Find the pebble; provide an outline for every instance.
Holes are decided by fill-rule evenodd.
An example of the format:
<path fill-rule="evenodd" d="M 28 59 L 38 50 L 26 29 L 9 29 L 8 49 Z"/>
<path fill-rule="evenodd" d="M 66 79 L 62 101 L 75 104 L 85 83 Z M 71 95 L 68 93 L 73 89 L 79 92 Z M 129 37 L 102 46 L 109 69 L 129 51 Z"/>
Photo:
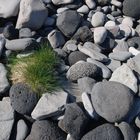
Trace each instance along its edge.
<path fill-rule="evenodd" d="M 75 0 L 52 0 L 53 4 L 55 5 L 68 4 L 73 2 Z"/>
<path fill-rule="evenodd" d="M 133 54 L 135 56 L 139 54 L 140 54 L 140 51 L 138 50 L 133 47 L 129 47 L 129 52 Z"/>
<path fill-rule="evenodd" d="M 86 5 L 91 9 L 94 9 L 96 6 L 95 0 L 85 0 Z"/>
<path fill-rule="evenodd" d="M 83 6 L 77 9 L 77 12 L 85 14 L 89 13 L 89 9 L 87 5 L 83 5 Z"/>
<path fill-rule="evenodd" d="M 130 17 L 126 17 L 122 20 L 122 24 L 123 24 L 132 28 L 133 26 L 133 19 Z"/>

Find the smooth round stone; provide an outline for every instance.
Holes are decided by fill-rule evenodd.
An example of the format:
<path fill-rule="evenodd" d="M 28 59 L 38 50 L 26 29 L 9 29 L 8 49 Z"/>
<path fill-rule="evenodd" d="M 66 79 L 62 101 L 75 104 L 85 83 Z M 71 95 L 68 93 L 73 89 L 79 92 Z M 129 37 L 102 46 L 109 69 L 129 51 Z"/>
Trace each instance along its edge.
<path fill-rule="evenodd" d="M 107 29 L 109 29 L 117 25 L 116 24 L 114 21 L 109 21 L 107 22 L 106 22 L 104 27 Z"/>
<path fill-rule="evenodd" d="M 107 36 L 107 31 L 105 27 L 98 27 L 94 29 L 94 43 L 99 44 L 103 43 L 105 40 Z"/>
<path fill-rule="evenodd" d="M 101 125 L 92 130 L 83 136 L 81 140 L 123 140 L 123 137 L 121 133 L 117 128 L 118 127 L 116 127 L 111 124 L 106 124 L 108 123 Z"/>
<path fill-rule="evenodd" d="M 98 114 L 105 119 L 110 122 L 118 122 L 123 120 L 128 114 L 131 110 L 133 105 L 134 100 L 133 91 L 126 86 L 120 83 L 111 81 L 107 82 L 107 81 L 105 82 L 100 82 L 96 84 L 95 85 L 92 90 L 92 92 L 91 96 L 93 105 L 97 113 Z"/>
<path fill-rule="evenodd" d="M 10 89 L 10 94 L 11 104 L 14 110 L 21 114 L 26 115 L 30 115 L 32 111 L 37 103 L 38 100 L 37 97 L 36 93 L 33 92 L 30 88 L 30 87 L 25 84 L 21 83 L 19 83 L 12 85 L 12 87 Z"/>
<path fill-rule="evenodd" d="M 52 0 L 52 3 L 55 5 L 68 4 L 72 3 L 74 0 Z"/>
<path fill-rule="evenodd" d="M 104 25 L 105 19 L 106 18 L 104 13 L 100 12 L 96 12 L 92 17 L 92 19 L 91 23 L 93 27 L 97 27 L 102 26 Z"/>
<path fill-rule="evenodd" d="M 97 0 L 97 2 L 100 3 L 98 4 L 103 6 L 106 5 L 111 1 L 109 0 Z"/>
<path fill-rule="evenodd" d="M 121 2 L 117 0 L 111 0 L 111 4 L 112 4 L 117 7 L 121 8 L 122 6 L 122 2 Z"/>
<path fill-rule="evenodd" d="M 19 31 L 19 38 L 28 38 L 32 37 L 32 33 L 30 29 L 28 28 L 21 28 Z"/>
<path fill-rule="evenodd" d="M 77 12 L 81 13 L 86 14 L 90 11 L 89 10 L 88 6 L 84 5 L 78 9 L 77 8 Z"/>
<path fill-rule="evenodd" d="M 133 54 L 135 56 L 139 54 L 140 54 L 140 51 L 134 48 L 135 47 L 130 47 L 129 50 L 129 52 Z"/>
<path fill-rule="evenodd" d="M 70 8 L 64 7 L 59 8 L 57 10 L 58 15 L 59 14 L 69 9 Z"/>
<path fill-rule="evenodd" d="M 72 81 L 75 81 L 79 79 L 80 78 L 87 77 L 85 76 L 91 77 L 95 77 L 97 76 L 97 72 L 98 70 L 97 66 L 91 63 L 86 62 L 82 61 L 78 61 L 78 62 L 71 66 L 67 73 L 67 78 Z"/>
<path fill-rule="evenodd" d="M 122 24 L 127 25 L 125 26 L 133 27 L 133 21 L 131 17 L 126 17 L 122 20 Z"/>
<path fill-rule="evenodd" d="M 91 9 L 94 9 L 96 6 L 95 0 L 85 0 L 86 5 Z"/>

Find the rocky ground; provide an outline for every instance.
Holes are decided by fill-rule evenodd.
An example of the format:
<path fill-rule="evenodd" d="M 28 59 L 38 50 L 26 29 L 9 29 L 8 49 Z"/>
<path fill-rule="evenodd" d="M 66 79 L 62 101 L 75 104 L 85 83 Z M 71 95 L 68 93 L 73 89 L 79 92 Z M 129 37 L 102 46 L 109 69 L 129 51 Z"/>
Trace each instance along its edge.
<path fill-rule="evenodd" d="M 1 56 L 0 68 L 0 140 L 140 140 L 140 19 L 140 0 L 9 0 L 0 0 L 0 58 Z M 18 52 L 18 57 L 25 55 L 34 50 L 37 45 L 48 40 L 52 47 L 61 59 L 61 70 L 58 72 L 60 77 L 64 77 L 61 83 L 63 88 L 58 91 L 54 91 L 53 94 L 45 93 L 38 100 L 36 95 L 29 86 L 25 83 L 10 84 L 7 74 L 8 71 L 4 61 L 14 52 Z"/>

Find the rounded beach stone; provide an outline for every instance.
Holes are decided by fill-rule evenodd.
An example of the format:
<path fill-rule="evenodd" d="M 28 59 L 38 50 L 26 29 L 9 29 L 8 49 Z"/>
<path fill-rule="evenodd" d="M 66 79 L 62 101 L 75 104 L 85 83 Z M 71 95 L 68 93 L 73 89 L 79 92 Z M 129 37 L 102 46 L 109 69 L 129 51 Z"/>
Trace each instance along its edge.
<path fill-rule="evenodd" d="M 38 100 L 37 97 L 36 93 L 33 92 L 28 85 L 22 83 L 18 83 L 13 85 L 12 86 L 10 89 L 10 94 L 11 104 L 14 110 L 21 114 L 27 115 L 31 115 L 30 114 L 34 108 L 37 103 Z"/>
<path fill-rule="evenodd" d="M 96 84 L 95 85 L 92 90 L 92 94 L 91 94 L 93 105 L 97 113 L 108 121 L 111 122 L 115 122 L 122 121 L 127 115 L 130 111 L 132 107 L 134 100 L 133 92 L 131 89 L 124 85 L 117 82 L 109 81 L 110 82 L 105 81 L 107 82 L 100 82 Z"/>

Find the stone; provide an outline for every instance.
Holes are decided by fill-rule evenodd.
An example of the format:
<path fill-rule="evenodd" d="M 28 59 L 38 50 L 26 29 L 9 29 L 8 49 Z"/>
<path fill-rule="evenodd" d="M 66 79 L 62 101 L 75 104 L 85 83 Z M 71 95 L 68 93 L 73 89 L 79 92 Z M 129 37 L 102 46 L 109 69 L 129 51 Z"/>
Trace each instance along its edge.
<path fill-rule="evenodd" d="M 125 122 L 121 122 L 118 126 L 120 129 L 123 135 L 124 139 L 125 140 L 135 140 L 136 138 L 135 132 L 131 126 L 127 123 Z"/>
<path fill-rule="evenodd" d="M 77 31 L 72 38 L 72 39 L 77 41 L 80 42 L 85 42 L 93 40 L 93 34 L 91 30 L 86 26 L 82 26 L 84 27 L 80 27 Z"/>
<path fill-rule="evenodd" d="M 108 123 L 101 125 L 90 131 L 86 134 L 83 136 L 81 140 L 92 140 L 90 139 L 99 140 L 106 140 L 104 139 L 109 140 L 123 140 L 123 137 L 121 133 L 118 129 L 118 128 L 112 125 L 113 124 L 106 124 Z"/>
<path fill-rule="evenodd" d="M 133 47 L 129 47 L 129 52 L 133 54 L 135 56 L 139 54 L 140 54 L 140 51 L 138 50 Z"/>
<path fill-rule="evenodd" d="M 66 134 L 58 127 L 56 123 L 46 120 L 42 120 L 40 121 L 36 121 L 33 123 L 30 135 L 25 139 L 28 140 L 49 140 L 51 138 L 53 140 L 66 140 Z"/>
<path fill-rule="evenodd" d="M 123 7 L 122 6 L 122 2 L 121 2 L 117 0 L 111 0 L 110 3 L 115 6 L 119 8 Z"/>
<path fill-rule="evenodd" d="M 104 25 L 105 19 L 106 17 L 104 16 L 106 15 L 101 12 L 95 12 L 97 13 L 93 14 L 91 23 L 93 27 L 97 27 L 102 26 Z"/>
<path fill-rule="evenodd" d="M 106 56 L 103 54 L 99 52 L 94 49 L 89 47 L 86 45 L 83 46 L 79 45 L 78 44 L 78 48 L 81 52 L 94 59 L 101 62 L 107 62 L 108 60 L 107 56 Z"/>
<path fill-rule="evenodd" d="M 4 0 L 6 1 L 1 0 L 0 3 L 1 7 L 0 5 L 0 17 L 5 18 L 13 17 L 18 15 L 19 8 L 20 0 L 14 0 L 8 1 L 10 0 Z"/>
<path fill-rule="evenodd" d="M 139 37 L 140 35 L 140 24 L 138 25 L 137 26 L 135 30 L 138 34 Z"/>
<path fill-rule="evenodd" d="M 102 77 L 106 79 L 110 78 L 111 76 L 111 71 L 102 63 L 91 58 L 87 58 L 87 62 L 92 63 L 96 65 L 101 69 L 102 73 Z"/>
<path fill-rule="evenodd" d="M 126 38 L 127 38 L 131 35 L 132 31 L 130 27 L 124 24 L 120 24 L 119 26 L 120 30 L 120 34 Z"/>
<path fill-rule="evenodd" d="M 9 92 L 11 101 L 11 104 L 14 110 L 21 114 L 26 115 L 30 115 L 32 111 L 37 103 L 38 100 L 37 97 L 36 93 L 33 92 L 28 85 L 22 83 L 18 83 L 13 85 L 11 86 L 13 87 L 11 87 Z"/>
<path fill-rule="evenodd" d="M 135 120 L 135 123 L 138 128 L 140 128 L 140 116 L 138 115 Z"/>
<path fill-rule="evenodd" d="M 80 78 L 87 77 L 85 76 L 91 77 L 95 77 L 97 76 L 97 72 L 98 70 L 97 66 L 91 63 L 86 62 L 82 61 L 78 61 L 78 62 L 71 66 L 68 71 L 66 75 L 67 75 L 67 79 L 72 80 L 70 81 L 75 81 L 79 79 Z"/>
<path fill-rule="evenodd" d="M 16 140 L 23 140 L 27 137 L 29 130 L 27 125 L 24 120 L 19 120 L 17 124 L 17 131 Z"/>
<path fill-rule="evenodd" d="M 16 39 L 8 41 L 7 39 L 6 44 L 6 46 L 5 44 L 6 49 L 14 51 L 21 51 L 30 50 L 34 50 L 35 48 L 36 46 L 37 48 L 37 41 L 36 43 L 35 39 L 31 38 L 24 38 L 22 39 Z"/>
<path fill-rule="evenodd" d="M 45 27 L 50 26 L 54 26 L 55 24 L 55 18 L 51 17 L 47 17 L 47 20 L 46 18 L 45 22 L 43 26 L 47 26 Z"/>
<path fill-rule="evenodd" d="M 54 49 L 54 50 L 60 58 L 66 58 L 67 57 L 67 53 L 63 50 L 59 48 L 58 48 Z"/>
<path fill-rule="evenodd" d="M 21 28 L 19 31 L 19 38 L 31 38 L 32 36 L 32 31 L 28 28 Z"/>
<path fill-rule="evenodd" d="M 11 23 L 10 25 L 8 25 L 4 28 L 3 33 L 3 34 L 5 38 L 10 40 L 15 39 L 17 39 L 19 36 L 19 31 L 16 29 L 15 28 Z"/>
<path fill-rule="evenodd" d="M 132 53 L 124 51 L 117 51 L 109 54 L 109 58 L 120 61 L 125 61 L 129 59 L 132 55 Z"/>
<path fill-rule="evenodd" d="M 134 47 L 138 49 L 139 51 L 140 49 L 140 37 L 133 37 L 129 39 L 128 38 L 128 42 L 127 40 L 129 46 L 132 47 Z"/>
<path fill-rule="evenodd" d="M 96 7 L 96 3 L 95 0 L 85 0 L 86 5 L 91 9 L 94 9 Z"/>
<path fill-rule="evenodd" d="M 133 19 L 130 17 L 126 17 L 122 20 L 122 24 L 123 24 L 132 28 L 133 26 Z"/>
<path fill-rule="evenodd" d="M 58 48 L 64 45 L 65 43 L 65 39 L 61 32 L 57 30 L 52 30 L 48 35 L 48 39 L 50 43 L 53 48 Z"/>
<path fill-rule="evenodd" d="M 71 66 L 77 62 L 81 60 L 86 61 L 86 60 L 88 56 L 87 56 L 83 53 L 79 51 L 75 51 L 71 53 L 70 54 L 68 57 L 68 61 L 70 66 Z"/>
<path fill-rule="evenodd" d="M 42 96 L 35 107 L 31 114 L 32 118 L 35 119 L 40 119 L 54 116 L 58 116 L 59 114 L 63 112 L 63 107 L 66 103 L 67 104 L 68 99 L 68 95 L 65 91 L 61 90 L 60 91 L 56 91 L 55 93 L 55 91 L 51 93 L 46 93 L 42 95 Z"/>
<path fill-rule="evenodd" d="M 98 114 L 109 122 L 119 122 L 123 120 L 128 114 L 131 110 L 134 102 L 134 94 L 132 90 L 126 86 L 120 83 L 112 81 L 107 82 L 107 81 L 105 82 L 100 82 L 96 84 L 95 85 L 92 90 L 92 92 L 91 97 L 93 105 L 97 113 Z M 121 109 L 120 107 L 121 105 Z"/>
<path fill-rule="evenodd" d="M 138 90 L 137 79 L 134 74 L 132 70 L 125 64 L 123 64 L 123 65 L 119 67 L 113 72 L 111 77 L 110 80 L 111 81 L 115 81 L 123 84 L 127 86 L 132 90 L 135 92 L 133 93 L 137 93 Z"/>
<path fill-rule="evenodd" d="M 108 4 L 110 1 L 111 0 L 97 0 L 98 4 L 103 6 Z"/>
<path fill-rule="evenodd" d="M 33 30 L 36 30 L 41 28 L 45 21 L 48 15 L 48 12 L 44 5 L 42 1 L 34 0 L 21 0 L 20 5 L 20 9 L 16 25 L 16 28 L 29 28 Z"/>
<path fill-rule="evenodd" d="M 10 86 L 7 76 L 7 72 L 8 72 L 5 67 L 1 62 L 0 65 L 0 96 L 4 96 L 2 95 L 8 90 Z"/>
<path fill-rule="evenodd" d="M 55 5 L 68 4 L 72 3 L 74 0 L 52 0 L 53 4 Z"/>
<path fill-rule="evenodd" d="M 2 37 L 0 37 L 0 58 L 2 56 L 3 52 L 6 42 L 6 40 Z"/>
<path fill-rule="evenodd" d="M 58 16 L 57 18 L 56 25 L 61 32 L 67 37 L 71 37 L 75 32 L 79 26 L 81 22 L 81 17 L 76 11 L 72 10 L 69 10 L 65 11 Z"/>
<path fill-rule="evenodd" d="M 105 27 L 98 27 L 94 29 L 94 43 L 99 44 L 103 43 L 105 40 L 107 36 L 107 31 Z"/>
<path fill-rule="evenodd" d="M 90 94 L 92 91 L 92 89 L 94 85 L 96 82 L 93 78 L 88 77 L 84 77 L 79 79 L 78 80 L 78 86 L 81 92 L 81 93 L 86 92 Z"/>
<path fill-rule="evenodd" d="M 63 119 L 59 121 L 59 127 L 66 132 L 70 134 L 73 139 L 80 140 L 83 135 L 86 128 L 88 124 L 89 120 L 84 111 L 84 110 L 83 106 L 79 103 L 71 103 L 73 104 L 68 104 L 66 107 L 66 108 L 65 112 L 64 117 Z"/>
<path fill-rule="evenodd" d="M 61 7 L 57 9 L 57 13 L 60 14 L 69 9 L 70 8 L 65 7 Z"/>
<path fill-rule="evenodd" d="M 78 13 L 87 14 L 89 13 L 89 9 L 87 5 L 84 5 L 79 8 L 77 10 Z"/>
<path fill-rule="evenodd" d="M 111 21 L 107 21 L 104 26 L 106 29 L 109 29 L 117 25 L 116 24 L 115 22 L 110 20 Z"/>
<path fill-rule="evenodd" d="M 139 14 L 140 5 L 140 1 L 138 0 L 132 0 L 134 1 L 128 0 L 124 0 L 123 3 L 123 11 L 124 15 L 138 19 L 140 18 L 140 12 Z M 135 8 L 132 8 L 133 7 Z"/>

